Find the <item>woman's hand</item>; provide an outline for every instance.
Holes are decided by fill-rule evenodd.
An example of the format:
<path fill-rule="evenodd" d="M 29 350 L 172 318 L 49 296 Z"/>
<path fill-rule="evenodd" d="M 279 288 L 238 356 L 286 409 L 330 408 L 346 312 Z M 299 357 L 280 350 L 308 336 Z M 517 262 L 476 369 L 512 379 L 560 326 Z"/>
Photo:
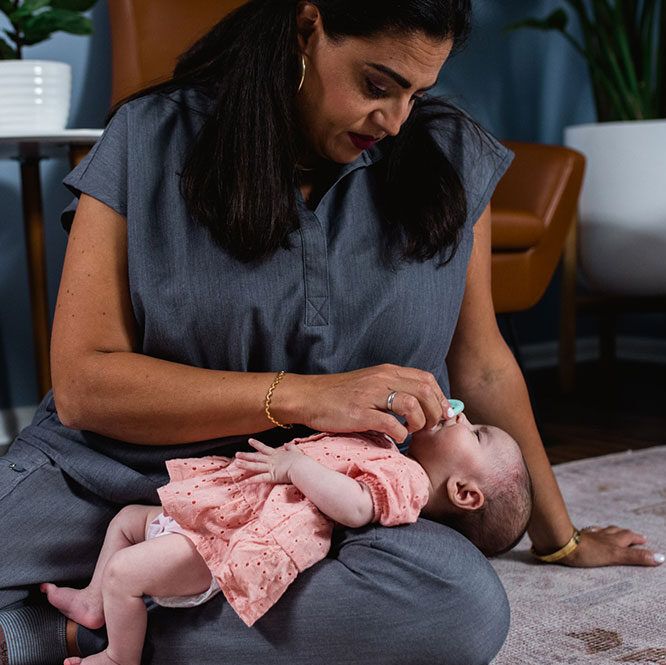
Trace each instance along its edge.
<path fill-rule="evenodd" d="M 249 438 L 248 443 L 259 452 L 253 453 L 240 451 L 235 454 L 236 462 L 239 467 L 246 470 L 252 471 L 256 474 L 247 478 L 243 482 L 253 483 L 262 482 L 270 482 L 278 484 L 291 482 L 289 475 L 292 465 L 305 454 L 298 450 L 298 446 L 294 443 L 290 442 L 279 448 L 272 448 L 255 439 Z"/>
<path fill-rule="evenodd" d="M 643 548 L 632 548 L 631 545 L 641 545 L 647 542 L 646 537 L 628 529 L 623 529 L 614 525 L 606 527 L 588 527 L 581 531 L 581 539 L 577 548 L 570 554 L 557 562 L 572 567 L 595 567 L 617 565 L 657 566 L 663 563 L 654 559 L 655 553 L 651 550 Z"/>
<path fill-rule="evenodd" d="M 448 414 L 450 405 L 432 373 L 418 369 L 388 364 L 383 364 L 350 372 L 324 375 L 287 375 L 283 389 L 287 389 L 289 378 L 296 379 L 292 384 L 300 393 L 300 399 L 291 400 L 295 409 L 294 418 L 286 422 L 298 422 L 318 431 L 341 433 L 374 430 L 388 435 L 398 442 L 403 442 L 409 433 L 423 429 L 437 427 L 441 421 L 453 416 Z M 395 391 L 391 409 L 393 414 L 388 411 L 387 398 Z M 407 422 L 404 426 L 394 416 L 403 416 Z M 281 399 L 277 390 L 276 398 Z"/>

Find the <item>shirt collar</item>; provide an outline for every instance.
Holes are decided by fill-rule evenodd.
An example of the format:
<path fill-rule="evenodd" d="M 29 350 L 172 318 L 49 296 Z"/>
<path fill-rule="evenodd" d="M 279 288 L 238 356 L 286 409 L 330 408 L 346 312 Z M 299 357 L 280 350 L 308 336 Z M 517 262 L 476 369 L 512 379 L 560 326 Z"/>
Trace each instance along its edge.
<path fill-rule="evenodd" d="M 387 153 L 392 139 L 386 138 L 370 148 L 362 152 L 357 159 L 350 163 L 342 165 L 339 172 L 336 177 L 332 187 L 342 180 L 348 174 L 359 169 L 371 166 L 383 158 Z"/>
<path fill-rule="evenodd" d="M 393 138 L 385 138 L 370 148 L 362 152 L 357 159 L 350 163 L 340 165 L 337 173 L 332 180 L 326 191 L 317 205 L 315 212 L 318 211 L 324 201 L 330 192 L 349 174 L 360 169 L 371 166 L 386 156 Z M 309 210 L 304 200 L 298 187 L 295 187 L 298 207 L 303 210 Z"/>

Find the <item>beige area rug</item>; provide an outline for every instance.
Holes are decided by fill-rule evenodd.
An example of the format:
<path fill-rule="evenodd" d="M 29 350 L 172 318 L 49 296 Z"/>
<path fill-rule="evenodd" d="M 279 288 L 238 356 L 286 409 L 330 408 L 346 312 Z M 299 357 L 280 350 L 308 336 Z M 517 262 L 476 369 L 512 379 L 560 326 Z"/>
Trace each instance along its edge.
<path fill-rule="evenodd" d="M 588 569 L 542 564 L 529 554 L 530 541 L 526 536 L 514 550 L 491 561 L 507 590 L 512 612 L 511 625 L 507 641 L 491 665 L 548 665 L 558 663 L 589 663 L 594 665 L 624 663 L 646 663 L 666 665 L 666 564 L 656 567 L 618 566 Z M 557 465 L 553 467 L 574 524 L 579 528 L 589 525 L 615 525 L 631 529 L 648 537 L 647 548 L 666 554 L 666 445 L 636 451 L 631 451 Z"/>

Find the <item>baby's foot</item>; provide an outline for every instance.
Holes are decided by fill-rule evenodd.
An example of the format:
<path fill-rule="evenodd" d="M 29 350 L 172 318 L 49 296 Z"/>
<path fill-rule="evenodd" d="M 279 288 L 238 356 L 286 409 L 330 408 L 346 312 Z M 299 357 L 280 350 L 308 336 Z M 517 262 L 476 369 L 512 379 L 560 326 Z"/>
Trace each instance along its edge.
<path fill-rule="evenodd" d="M 122 664 L 110 658 L 106 651 L 83 658 L 77 657 L 69 657 L 65 659 L 63 665 L 120 665 Z"/>
<path fill-rule="evenodd" d="M 41 583 L 40 590 L 47 595 L 49 603 L 70 619 L 83 626 L 92 629 L 101 628 L 105 623 L 103 609 L 102 598 L 93 593 L 87 588 L 81 590 L 65 587 L 59 587 L 50 583 Z"/>

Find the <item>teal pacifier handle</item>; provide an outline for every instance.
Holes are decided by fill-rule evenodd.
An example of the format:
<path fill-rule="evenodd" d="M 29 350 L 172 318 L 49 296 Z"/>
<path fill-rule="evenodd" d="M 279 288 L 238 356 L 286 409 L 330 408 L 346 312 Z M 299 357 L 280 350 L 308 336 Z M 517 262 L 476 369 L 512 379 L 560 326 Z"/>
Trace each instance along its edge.
<path fill-rule="evenodd" d="M 453 410 L 455 416 L 459 415 L 464 409 L 464 404 L 461 400 L 453 399 L 448 399 L 450 406 Z"/>

